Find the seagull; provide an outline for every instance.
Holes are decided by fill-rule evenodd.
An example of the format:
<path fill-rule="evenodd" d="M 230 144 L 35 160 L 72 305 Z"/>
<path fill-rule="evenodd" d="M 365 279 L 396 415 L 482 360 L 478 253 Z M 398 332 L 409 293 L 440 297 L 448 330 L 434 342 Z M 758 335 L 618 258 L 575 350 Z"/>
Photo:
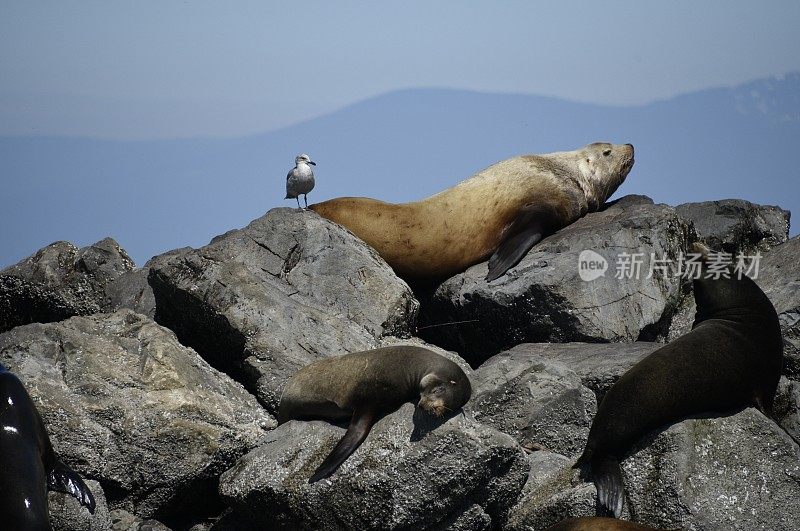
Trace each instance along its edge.
<path fill-rule="evenodd" d="M 297 200 L 298 208 L 301 209 L 299 201 L 299 195 L 303 194 L 306 208 L 308 207 L 307 200 L 307 193 L 313 189 L 315 184 L 314 174 L 310 165 L 317 165 L 311 160 L 307 154 L 298 154 L 295 159 L 295 167 L 287 174 L 286 189 L 286 195 L 285 199 L 295 198 Z"/>

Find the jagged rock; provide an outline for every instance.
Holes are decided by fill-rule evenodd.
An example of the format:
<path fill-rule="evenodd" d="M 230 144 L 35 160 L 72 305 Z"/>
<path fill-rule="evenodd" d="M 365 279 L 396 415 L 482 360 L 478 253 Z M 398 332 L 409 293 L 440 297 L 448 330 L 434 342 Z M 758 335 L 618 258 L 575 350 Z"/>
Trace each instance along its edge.
<path fill-rule="evenodd" d="M 517 500 L 528 474 L 528 463 L 519 445 L 510 437 L 459 414 L 437 426 L 409 403 L 377 423 L 365 441 L 331 478 L 309 485 L 308 478 L 344 433 L 344 429 L 322 422 L 289 422 L 270 432 L 260 446 L 245 456 L 220 479 L 220 492 L 236 513 L 250 521 L 250 528 L 359 529 L 407 529 L 484 526 L 488 521 L 495 530 L 502 526 L 508 510 Z"/>
<path fill-rule="evenodd" d="M 94 244 L 80 249 L 68 242 L 55 242 L 15 265 L 0 271 L 0 332 L 16 326 L 33 322 L 49 322 L 58 321 L 74 315 L 86 315 L 111 309 L 105 294 L 106 285 L 124 273 L 134 269 L 135 264 L 117 242 L 110 238 L 106 238 Z M 10 276 L 19 280 L 3 279 Z"/>
<path fill-rule="evenodd" d="M 650 199 L 640 196 L 626 196 L 596 213 L 589 214 L 536 245 L 519 264 L 495 282 L 488 283 L 484 280 L 487 264 L 479 264 L 443 283 L 432 296 L 423 317 L 434 324 L 467 321 L 463 324 L 422 329 L 421 337 L 428 341 L 458 352 L 475 366 L 497 352 L 523 342 L 615 341 L 651 340 L 665 335 L 672 315 L 680 299 L 682 280 L 673 273 L 657 269 L 650 277 L 651 256 L 676 263 L 679 255 L 695 237 L 690 225 L 669 206 L 653 204 Z M 579 257 L 584 250 L 597 252 L 607 263 L 608 269 L 604 275 L 590 281 L 581 280 L 579 273 Z M 642 263 L 640 274 L 618 266 L 626 260 L 624 254 L 637 254 Z M 634 273 L 632 278 L 615 278 L 618 274 Z"/>
<path fill-rule="evenodd" d="M 374 251 L 341 227 L 309 211 L 281 208 L 272 210 L 243 229 L 229 232 L 216 238 L 206 247 L 185 253 L 153 268 L 149 277 L 157 302 L 156 320 L 174 330 L 182 342 L 194 348 L 214 365 L 244 383 L 271 412 L 276 410 L 283 384 L 296 370 L 322 357 L 375 348 L 382 337 L 409 335 L 414 328 L 418 304 L 411 291 L 378 256 Z"/>
<path fill-rule="evenodd" d="M 718 251 L 736 254 L 740 253 L 751 254 L 758 251 L 764 252 L 788 239 L 790 212 L 775 206 L 757 205 L 741 199 L 726 199 L 722 200 L 682 204 L 674 207 L 680 216 L 692 222 L 700 238 L 711 248 Z"/>
<path fill-rule="evenodd" d="M 692 221 L 699 235 L 714 251 L 730 253 L 734 260 L 740 254 L 748 256 L 765 253 L 787 241 L 789 229 L 790 212 L 775 206 L 756 205 L 747 201 L 730 199 L 725 200 L 683 204 L 675 207 L 679 214 L 688 220 Z M 696 308 L 691 291 L 691 284 L 687 282 L 685 295 L 673 319 L 668 336 L 669 341 L 690 331 L 694 320 Z"/>
<path fill-rule="evenodd" d="M 114 313 L 71 318 L 60 323 L 23 325 L 0 335 L 0 361 L 19 376 L 35 401 L 47 427 L 57 454 L 85 477 L 100 480 L 111 508 L 126 510 L 146 518 L 155 517 L 167 522 L 189 513 L 196 517 L 221 511 L 216 493 L 217 477 L 253 446 L 274 421 L 241 386 L 211 367 L 192 350 L 180 344 L 173 333 L 144 316 L 123 309 Z"/>
<path fill-rule="evenodd" d="M 777 390 L 774 409 L 775 417 L 781 426 L 786 432 L 796 443 L 800 444 L 800 383 L 788 379 L 784 376 L 782 376 Z"/>
<path fill-rule="evenodd" d="M 579 376 L 562 363 L 545 359 L 537 354 L 535 347 L 529 350 L 527 344 L 520 347 L 498 354 L 486 362 L 472 374 L 473 396 L 467 407 L 474 412 L 476 420 L 514 437 L 522 446 L 530 449 L 542 447 L 564 455 L 576 456 L 583 451 L 591 422 L 597 407 L 594 392 L 583 386 Z"/>
<path fill-rule="evenodd" d="M 153 257 L 142 267 L 124 273 L 107 284 L 105 290 L 109 311 L 114 311 L 127 308 L 151 318 L 155 318 L 156 302 L 152 289 L 148 282 L 149 270 L 155 266 L 166 262 L 173 257 L 191 250 L 188 246 Z"/>
<path fill-rule="evenodd" d="M 111 511 L 112 524 L 110 528 L 113 531 L 171 531 L 171 529 L 160 522 L 152 519 L 143 519 L 122 509 L 119 509 Z"/>
<path fill-rule="evenodd" d="M 800 237 L 795 237 L 790 240 L 766 253 L 761 261 L 759 275 L 756 281 L 768 296 L 775 307 L 778 314 L 784 338 L 785 372 L 789 377 L 795 380 L 800 380 Z"/>
<path fill-rule="evenodd" d="M 48 491 L 48 498 L 50 521 L 53 531 L 93 531 L 108 530 L 112 528 L 112 522 L 107 505 L 103 489 L 97 481 L 87 480 L 86 484 L 92 492 L 96 503 L 95 511 L 93 515 L 73 497 L 65 493 Z"/>
<path fill-rule="evenodd" d="M 800 451 L 795 443 L 773 422 L 751 407 L 736 414 L 721 418 L 689 419 L 646 437 L 621 464 L 627 497 L 623 518 L 657 527 L 696 530 L 726 529 L 737 530 L 793 530 L 800 516 L 800 507 L 795 502 L 800 493 Z M 592 484 L 582 482 L 570 462 L 526 494 L 510 514 L 508 529 L 541 529 L 566 517 L 593 515 L 596 492 Z"/>

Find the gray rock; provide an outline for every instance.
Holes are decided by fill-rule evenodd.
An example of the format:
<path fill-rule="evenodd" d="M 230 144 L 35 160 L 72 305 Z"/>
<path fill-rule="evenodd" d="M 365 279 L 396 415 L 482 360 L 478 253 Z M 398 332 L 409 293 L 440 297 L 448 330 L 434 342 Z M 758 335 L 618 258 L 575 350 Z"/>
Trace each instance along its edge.
<path fill-rule="evenodd" d="M 152 289 L 148 282 L 150 269 L 157 265 L 165 263 L 170 259 L 191 250 L 188 246 L 153 257 L 142 267 L 124 273 L 106 285 L 105 290 L 109 311 L 115 311 L 121 309 L 130 309 L 137 313 L 145 315 L 151 318 L 155 318 L 156 302 Z"/>
<path fill-rule="evenodd" d="M 514 437 L 524 447 L 530 449 L 546 449 L 569 456 L 577 456 L 583 451 L 591 422 L 597 408 L 594 392 L 583 386 L 579 376 L 563 364 L 549 360 L 537 355 L 536 348 L 530 349 L 525 345 L 492 357 L 472 374 L 473 396 L 467 407 L 473 411 L 476 420 Z"/>
<path fill-rule="evenodd" d="M 795 237 L 790 240 L 766 253 L 760 263 L 759 277 L 755 280 L 768 296 L 778 312 L 784 339 L 785 373 L 794 380 L 800 380 L 800 237 Z"/>
<path fill-rule="evenodd" d="M 136 266 L 123 249 L 112 238 L 106 238 L 94 244 L 80 249 L 68 242 L 55 242 L 15 265 L 0 271 L 0 332 L 16 326 L 33 322 L 49 322 L 58 321 L 74 315 L 86 315 L 110 309 L 105 293 L 105 285 Z M 12 277 L 19 280 L 6 279 L 2 277 Z"/>
<path fill-rule="evenodd" d="M 594 342 L 652 340 L 666 335 L 670 319 L 680 299 L 682 281 L 674 273 L 657 270 L 649 279 L 651 256 L 676 261 L 679 255 L 694 238 L 693 228 L 669 206 L 653 204 L 650 199 L 639 196 L 626 196 L 599 212 L 590 214 L 538 243 L 517 266 L 495 282 L 488 283 L 484 280 L 487 264 L 479 264 L 443 283 L 433 295 L 425 313 L 426 325 L 466 321 L 461 325 L 420 328 L 422 337 L 428 341 L 458 352 L 475 366 L 497 352 L 523 342 L 556 342 L 585 341 Z M 583 250 L 591 250 L 601 255 L 609 263 L 605 275 L 590 281 L 581 280 L 579 273 L 579 256 Z M 624 252 L 629 255 L 641 253 L 641 275 L 617 279 L 619 258 Z"/>
<path fill-rule="evenodd" d="M 107 505 L 104 492 L 101 486 L 97 481 L 87 480 L 86 483 L 94 496 L 96 503 L 95 511 L 93 515 L 73 497 L 65 493 L 48 491 L 48 499 L 50 519 L 50 523 L 54 531 L 104 531 L 112 528 L 112 522 Z"/>
<path fill-rule="evenodd" d="M 772 421 L 751 408 L 727 417 L 687 420 L 645 438 L 622 464 L 627 501 L 622 518 L 657 527 L 693 530 L 795 530 L 800 513 L 796 500 L 800 492 L 800 452 L 796 444 Z M 508 529 L 531 530 L 542 529 L 565 518 L 594 515 L 596 492 L 591 482 L 581 482 L 570 461 L 557 471 L 551 471 L 542 482 L 527 490 L 525 495 L 510 513 Z"/>
<path fill-rule="evenodd" d="M 724 529 L 739 530 L 793 530 L 800 519 L 800 507 L 796 502 L 800 494 L 800 453 L 796 444 L 773 422 L 751 407 L 734 415 L 721 418 L 687 420 L 671 427 L 648 441 L 644 441 L 631 457 L 623 462 L 623 474 L 632 520 L 658 527 L 682 527 L 689 530 Z"/>
<path fill-rule="evenodd" d="M 777 207 L 752 204 L 746 200 L 725 200 L 683 204 L 676 207 L 677 212 L 686 219 L 692 221 L 698 234 L 714 251 L 730 253 L 734 258 L 740 254 L 747 256 L 763 255 L 775 247 L 780 247 L 788 239 L 790 212 Z M 696 307 L 691 291 L 691 283 L 687 283 L 684 296 L 673 318 L 668 335 L 669 341 L 690 331 L 695 317 Z"/>
<path fill-rule="evenodd" d="M 763 252 L 786 241 L 789 233 L 790 212 L 775 206 L 757 205 L 741 199 L 727 199 L 723 200 L 683 204 L 675 207 L 679 215 L 693 223 L 699 237 L 714 250 L 735 254 L 741 253 L 751 254 L 757 251 Z"/>
<path fill-rule="evenodd" d="M 344 433 L 343 429 L 321 422 L 288 422 L 270 433 L 258 448 L 249 453 L 220 479 L 220 492 L 236 513 L 250 521 L 250 528 L 357 529 L 411 529 L 453 527 L 457 528 L 501 528 L 508 510 L 517 501 L 528 474 L 528 463 L 522 450 L 511 437 L 484 426 L 459 414 L 436 427 L 409 403 L 377 423 L 365 441 L 331 478 L 309 485 L 308 478 Z"/>
<path fill-rule="evenodd" d="M 629 369 L 649 354 L 662 347 L 663 343 L 647 342 L 615 343 L 611 344 L 595 343 L 576 343 L 563 344 L 551 343 L 533 343 L 520 345 L 509 351 L 515 355 L 554 361 L 564 365 L 580 377 L 582 384 L 593 391 L 599 403 L 607 390 Z"/>
<path fill-rule="evenodd" d="M 776 420 L 784 430 L 796 443 L 800 444 L 800 383 L 788 379 L 782 375 L 776 394 L 774 412 Z"/>
<path fill-rule="evenodd" d="M 341 227 L 309 211 L 282 208 L 272 210 L 243 229 L 232 231 L 216 238 L 206 247 L 185 253 L 153 268 L 149 279 L 157 301 L 157 321 L 174 330 L 182 342 L 194 348 L 214 365 L 244 383 L 270 411 L 275 412 L 284 382 L 299 368 L 322 357 L 375 348 L 382 337 L 410 335 L 415 325 L 418 304 L 411 291 L 377 255 L 374 251 Z"/>
<path fill-rule="evenodd" d="M 21 378 L 40 410 L 58 456 L 84 476 L 101 481 L 112 508 L 169 521 L 177 517 L 176 512 L 201 516 L 208 511 L 221 511 L 216 493 L 217 477 L 255 444 L 265 428 L 276 423 L 242 387 L 208 365 L 194 351 L 180 344 L 174 334 L 143 315 L 124 310 L 114 313 L 71 318 L 60 323 L 23 325 L 0 335 L 0 361 Z"/>

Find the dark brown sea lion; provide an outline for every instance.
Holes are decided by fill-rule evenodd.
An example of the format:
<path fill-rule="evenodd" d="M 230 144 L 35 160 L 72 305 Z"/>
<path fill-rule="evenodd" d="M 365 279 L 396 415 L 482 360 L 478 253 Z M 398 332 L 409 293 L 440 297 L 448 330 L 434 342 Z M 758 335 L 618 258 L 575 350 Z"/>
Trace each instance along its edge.
<path fill-rule="evenodd" d="M 358 447 L 366 438 L 374 424 L 384 416 L 396 410 L 404 403 L 418 400 L 419 407 L 431 415 L 440 416 L 456 411 L 468 401 L 471 395 L 471 386 L 468 378 L 458 365 L 433 351 L 417 346 L 392 346 L 319 360 L 298 371 L 289 381 L 284 390 L 279 407 L 279 424 L 293 419 L 338 421 L 349 420 L 347 432 L 310 478 L 310 483 L 329 477 Z"/>
<path fill-rule="evenodd" d="M 375 249 L 399 276 L 412 283 L 427 283 L 445 279 L 489 258 L 488 280 L 494 280 L 518 263 L 533 245 L 549 234 L 573 222 L 588 212 L 596 211 L 614 192 L 624 180 L 634 163 L 634 150 L 631 144 L 618 145 L 595 143 L 574 151 L 516 157 L 495 164 L 453 187 L 423 200 L 401 204 L 392 204 L 368 198 L 343 197 L 312 205 L 311 210 L 344 226 Z"/>
<path fill-rule="evenodd" d="M 782 365 L 782 336 L 776 311 L 764 292 L 749 278 L 731 273 L 731 278 L 707 278 L 705 267 L 700 278 L 692 281 L 697 310 L 692 331 L 667 344 L 632 367 L 610 388 L 599 406 L 591 427 L 586 447 L 575 467 L 589 466 L 591 476 L 597 488 L 599 505 L 619 518 L 623 505 L 623 484 L 619 463 L 636 442 L 649 432 L 691 416 L 730 412 L 753 405 L 772 418 L 773 403 Z M 705 246 L 695 244 L 693 251 L 707 256 L 709 252 Z"/>
<path fill-rule="evenodd" d="M 54 452 L 47 432 L 38 411 L 21 381 L 0 364 L 0 528 L 12 530 L 50 530 L 47 494 L 48 489 L 67 493 L 73 496 L 93 514 L 95 509 L 95 500 L 90 490 L 77 473 L 58 460 Z"/>

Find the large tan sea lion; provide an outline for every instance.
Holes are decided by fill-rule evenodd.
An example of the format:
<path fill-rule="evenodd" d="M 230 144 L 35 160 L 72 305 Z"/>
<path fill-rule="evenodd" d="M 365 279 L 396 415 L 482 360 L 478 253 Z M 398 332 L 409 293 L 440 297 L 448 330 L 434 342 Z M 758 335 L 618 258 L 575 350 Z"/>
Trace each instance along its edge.
<path fill-rule="evenodd" d="M 575 466 L 590 474 L 597 488 L 599 506 L 619 517 L 623 507 L 624 491 L 620 463 L 638 440 L 651 431 L 695 415 L 728 413 L 753 405 L 770 418 L 773 414 L 773 404 L 783 361 L 783 342 L 777 314 L 771 302 L 753 280 L 729 270 L 730 278 L 709 276 L 705 264 L 700 278 L 692 280 L 697 310 L 692 330 L 655 351 L 624 373 L 603 398 L 593 420 L 585 449 Z M 709 250 L 702 244 L 694 244 L 693 252 L 708 258 Z"/>
<path fill-rule="evenodd" d="M 293 419 L 308 420 L 350 421 L 346 433 L 310 478 L 309 483 L 329 477 L 358 447 L 366 438 L 374 424 L 384 416 L 396 410 L 405 402 L 417 401 L 420 408 L 430 414 L 438 417 L 457 412 L 471 397 L 471 388 L 469 379 L 457 364 L 430 350 L 415 346 L 391 346 L 322 359 L 303 368 L 290 379 L 284 390 L 279 407 L 279 424 Z"/>
<path fill-rule="evenodd" d="M 310 208 L 322 216 L 344 226 L 375 249 L 401 278 L 414 283 L 424 283 L 442 280 L 490 257 L 487 280 L 494 280 L 518 263 L 531 247 L 549 234 L 573 222 L 588 212 L 596 211 L 609 198 L 625 179 L 634 163 L 634 150 L 632 144 L 593 143 L 579 150 L 538 155 L 519 156 L 495 164 L 453 187 L 420 201 L 400 204 L 393 204 L 367 198 L 345 197 L 314 204 Z"/>

